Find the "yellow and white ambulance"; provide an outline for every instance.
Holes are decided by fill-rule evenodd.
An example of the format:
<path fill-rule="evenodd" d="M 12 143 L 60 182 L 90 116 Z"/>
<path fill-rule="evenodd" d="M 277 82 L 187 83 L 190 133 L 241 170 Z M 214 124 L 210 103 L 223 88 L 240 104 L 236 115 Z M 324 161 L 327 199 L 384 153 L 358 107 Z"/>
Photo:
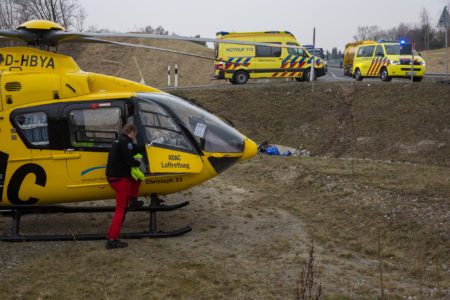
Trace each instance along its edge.
<path fill-rule="evenodd" d="M 295 78 L 299 81 L 309 80 L 311 71 L 312 56 L 303 48 L 270 47 L 261 45 L 245 45 L 225 43 L 217 43 L 215 49 L 215 78 L 220 79 L 226 79 L 235 84 L 245 84 L 249 78 Z M 287 31 L 268 31 L 264 32 L 219 32 L 215 35 L 217 39 L 236 41 L 242 41 L 254 43 L 260 43 L 277 44 L 290 46 L 301 47 L 295 38 L 293 34 Z M 326 71 L 324 61 L 318 57 L 314 57 L 314 74 L 316 78 L 325 75 Z"/>
<path fill-rule="evenodd" d="M 383 81 L 389 81 L 393 78 L 409 78 L 413 77 L 413 81 L 421 81 L 425 72 L 425 62 L 418 54 L 411 55 L 415 52 L 411 44 L 396 42 L 390 42 L 378 41 L 378 42 L 358 46 L 354 57 L 352 74 L 356 80 L 360 81 L 366 77 L 379 77 Z M 414 62 L 412 66 L 412 59 Z"/>

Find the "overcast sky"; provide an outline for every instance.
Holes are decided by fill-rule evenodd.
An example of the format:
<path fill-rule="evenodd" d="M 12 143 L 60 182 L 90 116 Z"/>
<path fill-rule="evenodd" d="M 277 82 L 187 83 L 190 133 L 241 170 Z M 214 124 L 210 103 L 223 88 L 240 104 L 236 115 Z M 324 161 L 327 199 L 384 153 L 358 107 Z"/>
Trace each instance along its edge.
<path fill-rule="evenodd" d="M 402 23 L 413 24 L 419 24 L 421 11 L 425 7 L 429 14 L 432 26 L 436 26 L 444 6 L 449 5 L 450 0 L 288 0 L 228 0 L 224 1 L 206 0 L 78 0 L 87 13 L 86 26 L 94 26 L 120 32 L 132 31 L 149 25 L 155 28 L 160 25 L 166 30 L 177 35 L 192 36 L 199 34 L 203 37 L 214 38 L 217 31 L 252 31 L 287 30 L 293 33 L 301 44 L 312 44 L 313 34 L 313 28 L 316 27 L 316 46 L 330 50 L 335 47 L 342 51 L 345 44 L 352 41 L 358 26 L 366 26 L 377 25 L 382 29 L 389 29 Z"/>

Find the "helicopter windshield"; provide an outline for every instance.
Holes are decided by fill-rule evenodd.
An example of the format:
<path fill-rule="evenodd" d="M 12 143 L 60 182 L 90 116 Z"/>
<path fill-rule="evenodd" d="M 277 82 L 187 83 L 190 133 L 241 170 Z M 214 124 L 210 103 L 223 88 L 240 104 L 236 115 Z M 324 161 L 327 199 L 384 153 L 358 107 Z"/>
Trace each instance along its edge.
<path fill-rule="evenodd" d="M 165 147 L 173 148 L 184 151 L 193 152 L 193 148 L 192 145 L 177 124 L 176 124 L 168 113 L 156 103 L 152 101 L 139 101 L 139 113 L 147 142 Z"/>
<path fill-rule="evenodd" d="M 212 114 L 203 109 L 195 106 L 182 99 L 172 95 L 163 93 L 142 93 L 138 95 L 141 99 L 146 99 L 151 100 L 168 109 L 179 121 L 195 138 L 201 148 L 206 152 L 225 153 L 241 153 L 244 149 L 244 138 L 239 132 Z M 172 127 L 177 128 L 177 125 L 171 120 Z"/>

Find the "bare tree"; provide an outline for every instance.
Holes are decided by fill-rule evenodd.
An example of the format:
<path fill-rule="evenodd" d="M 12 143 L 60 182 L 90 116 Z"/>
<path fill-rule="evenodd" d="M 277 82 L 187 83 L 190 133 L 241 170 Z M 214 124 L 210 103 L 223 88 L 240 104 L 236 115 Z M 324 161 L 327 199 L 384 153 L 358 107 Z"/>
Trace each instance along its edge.
<path fill-rule="evenodd" d="M 357 34 L 353 36 L 353 37 L 355 41 L 366 40 L 377 40 L 383 38 L 383 37 L 386 33 L 377 26 L 378 25 L 375 25 L 371 26 L 358 26 L 357 30 Z"/>
<path fill-rule="evenodd" d="M 19 0 L 22 6 L 28 7 L 28 10 L 33 18 L 49 20 L 60 24 L 67 29 L 74 27 L 81 22 L 81 24 L 84 20 L 85 15 L 78 2 L 78 0 Z"/>
<path fill-rule="evenodd" d="M 16 27 L 28 19 L 30 15 L 24 8 L 24 7 L 19 4 L 17 0 L 0 0 L 0 28 L 5 29 L 11 29 Z"/>
<path fill-rule="evenodd" d="M 423 8 L 420 15 L 421 23 L 421 28 L 423 32 L 424 42 L 424 47 L 425 49 L 429 49 L 430 41 L 430 30 L 431 32 L 430 18 L 429 14 L 425 7 L 423 7 Z"/>
<path fill-rule="evenodd" d="M 60 24 L 67 29 L 75 28 L 81 31 L 84 24 L 84 20 L 86 16 L 84 9 L 79 5 L 78 0 L 0 0 L 0 28 L 13 28 L 26 21 L 32 19 L 40 19 L 49 20 Z"/>
<path fill-rule="evenodd" d="M 139 32 L 141 32 L 158 35 L 168 35 L 169 33 L 168 31 L 164 29 L 161 25 L 156 28 L 151 27 L 153 26 L 147 25 L 146 27 L 139 29 Z"/>

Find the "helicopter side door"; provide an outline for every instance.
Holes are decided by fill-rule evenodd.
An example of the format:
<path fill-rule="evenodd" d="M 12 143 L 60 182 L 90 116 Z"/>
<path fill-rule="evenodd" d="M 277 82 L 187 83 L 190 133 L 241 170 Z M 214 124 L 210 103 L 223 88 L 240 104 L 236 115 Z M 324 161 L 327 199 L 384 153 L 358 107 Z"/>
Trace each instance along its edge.
<path fill-rule="evenodd" d="M 63 115 L 67 120 L 70 139 L 70 145 L 65 151 L 69 187 L 81 187 L 90 186 L 107 185 L 106 174 L 105 174 L 108 152 L 113 141 L 118 138 L 119 134 L 124 122 L 125 117 L 125 105 L 123 101 L 112 101 L 105 100 L 101 101 L 87 102 L 68 105 L 64 109 Z"/>
<path fill-rule="evenodd" d="M 147 145 L 148 167 L 150 174 L 168 174 L 191 173 L 200 173 L 203 169 L 203 162 L 199 153 L 194 146 L 191 140 L 181 127 L 167 111 L 159 105 L 154 102 L 150 101 L 138 101 L 136 118 L 135 122 L 138 127 L 138 139 L 142 137 Z"/>

